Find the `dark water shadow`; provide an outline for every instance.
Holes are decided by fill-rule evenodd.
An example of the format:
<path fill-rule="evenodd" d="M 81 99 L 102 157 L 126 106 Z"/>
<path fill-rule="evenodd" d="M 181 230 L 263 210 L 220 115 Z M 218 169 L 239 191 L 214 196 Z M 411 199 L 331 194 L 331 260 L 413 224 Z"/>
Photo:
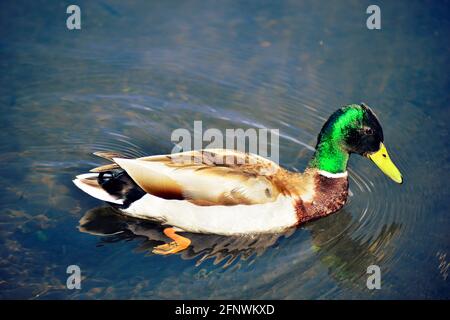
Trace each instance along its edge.
<path fill-rule="evenodd" d="M 387 272 L 387 267 L 390 261 L 395 258 L 394 254 L 395 242 L 401 232 L 402 224 L 398 223 L 387 224 L 383 224 L 378 233 L 367 238 L 363 235 L 358 236 L 356 232 L 358 225 L 350 212 L 345 209 L 324 219 L 320 219 L 305 226 L 310 232 L 313 250 L 317 256 L 318 260 L 327 268 L 329 276 L 341 286 L 350 287 L 356 290 L 355 286 L 362 290 L 367 291 L 366 285 L 367 269 L 370 265 L 375 265 L 380 266 L 383 272 Z"/>
<path fill-rule="evenodd" d="M 99 244 L 101 246 L 110 243 L 139 239 L 143 240 L 141 241 L 135 251 L 147 254 L 151 254 L 154 247 L 163 243 L 172 241 L 163 234 L 164 227 L 160 224 L 149 221 L 127 217 L 111 207 L 102 206 L 87 211 L 84 216 L 79 220 L 79 231 L 102 237 Z M 283 233 L 279 234 L 267 234 L 247 236 L 225 236 L 209 234 L 183 233 L 183 235 L 191 239 L 191 246 L 179 254 L 184 259 L 197 259 L 196 264 L 198 266 L 207 259 L 214 259 L 214 265 L 222 263 L 224 268 L 229 266 L 238 259 L 245 261 L 253 257 L 262 255 L 266 249 L 274 245 L 281 236 L 289 237 L 295 230 L 291 229 Z"/>
<path fill-rule="evenodd" d="M 359 283 L 360 277 L 365 277 L 367 266 L 374 264 L 381 264 L 391 257 L 386 249 L 401 227 L 400 224 L 385 225 L 376 237 L 369 239 L 363 239 L 354 236 L 355 221 L 349 211 L 342 210 L 332 216 L 308 223 L 299 229 L 309 232 L 311 239 L 313 255 L 319 258 L 320 263 L 328 269 L 328 274 L 336 281 L 340 283 Z M 281 234 L 266 234 L 247 236 L 227 236 L 187 233 L 182 233 L 192 240 L 191 246 L 186 250 L 180 253 L 182 259 L 196 259 L 196 267 L 200 265 L 207 260 L 212 259 L 214 265 L 221 265 L 224 269 L 230 266 L 236 261 L 245 262 L 249 264 L 253 263 L 255 258 L 261 256 L 269 248 L 278 245 L 280 240 L 294 235 L 297 228 L 292 228 Z M 88 210 L 79 222 L 79 231 L 101 237 L 98 246 L 106 245 L 122 241 L 141 240 L 134 251 L 141 253 L 151 255 L 154 247 L 162 243 L 170 241 L 163 233 L 164 226 L 154 222 L 126 217 L 113 208 L 103 206 Z M 299 242 L 292 236 L 292 246 Z"/>

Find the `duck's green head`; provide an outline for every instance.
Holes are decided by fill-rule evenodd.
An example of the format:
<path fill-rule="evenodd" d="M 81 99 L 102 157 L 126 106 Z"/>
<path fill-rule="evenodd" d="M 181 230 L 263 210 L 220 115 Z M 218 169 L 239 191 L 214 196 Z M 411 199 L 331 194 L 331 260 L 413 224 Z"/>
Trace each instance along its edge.
<path fill-rule="evenodd" d="M 383 143 L 384 140 L 382 128 L 377 118 L 371 109 L 366 104 L 353 104 L 341 108 L 331 115 L 331 116 L 324 125 L 318 137 L 316 151 L 312 160 L 309 166 L 332 173 L 340 173 L 346 171 L 348 158 L 351 153 L 356 153 L 369 158 L 388 176 L 397 183 L 402 183 L 402 177 L 399 171 L 391 160 Z"/>

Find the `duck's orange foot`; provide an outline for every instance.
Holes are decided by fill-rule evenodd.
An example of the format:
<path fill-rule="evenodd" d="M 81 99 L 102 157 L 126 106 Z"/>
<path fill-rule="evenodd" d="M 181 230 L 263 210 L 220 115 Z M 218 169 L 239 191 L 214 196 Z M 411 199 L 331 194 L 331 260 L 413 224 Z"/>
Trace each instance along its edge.
<path fill-rule="evenodd" d="M 174 241 L 172 242 L 156 246 L 152 251 L 153 253 L 163 255 L 174 254 L 188 248 L 191 243 L 191 240 L 185 237 L 179 235 L 175 233 L 175 229 L 173 228 L 167 228 L 162 232 L 168 237 Z"/>

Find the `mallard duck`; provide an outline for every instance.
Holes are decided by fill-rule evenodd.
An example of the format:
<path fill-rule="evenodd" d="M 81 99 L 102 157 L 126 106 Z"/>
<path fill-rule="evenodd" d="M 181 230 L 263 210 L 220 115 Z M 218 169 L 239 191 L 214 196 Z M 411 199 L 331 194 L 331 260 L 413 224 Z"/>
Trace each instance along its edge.
<path fill-rule="evenodd" d="M 172 242 L 155 247 L 154 252 L 158 254 L 173 254 L 189 247 L 190 240 L 176 233 L 185 232 L 228 235 L 242 235 L 266 233 L 280 233 L 287 229 L 338 211 L 345 204 L 348 194 L 348 180 L 347 165 L 350 154 L 355 153 L 369 158 L 388 176 L 397 183 L 402 183 L 402 176 L 391 160 L 384 145 L 382 128 L 374 112 L 365 104 L 352 104 L 339 109 L 331 115 L 322 128 L 318 137 L 316 150 L 304 173 L 295 173 L 282 168 L 275 163 L 258 155 L 222 149 L 208 149 L 164 155 L 158 155 L 131 159 L 114 152 L 98 152 L 94 154 L 114 162 L 93 169 L 88 173 L 77 176 L 73 181 L 77 187 L 94 197 L 107 202 L 119 209 L 124 215 L 157 221 L 167 226 L 163 232 Z"/>

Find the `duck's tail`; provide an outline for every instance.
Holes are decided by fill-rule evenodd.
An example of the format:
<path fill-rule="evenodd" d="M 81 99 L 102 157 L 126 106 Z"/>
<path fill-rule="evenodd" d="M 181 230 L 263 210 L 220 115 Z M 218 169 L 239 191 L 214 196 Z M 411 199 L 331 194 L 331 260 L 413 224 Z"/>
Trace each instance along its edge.
<path fill-rule="evenodd" d="M 121 207 L 127 207 L 133 202 L 142 197 L 145 193 L 129 176 L 118 164 L 113 163 L 92 169 L 89 173 L 79 175 L 72 181 L 76 186 L 93 197 Z M 112 158 L 127 158 L 115 152 L 96 152 L 95 155 L 113 161 Z"/>

